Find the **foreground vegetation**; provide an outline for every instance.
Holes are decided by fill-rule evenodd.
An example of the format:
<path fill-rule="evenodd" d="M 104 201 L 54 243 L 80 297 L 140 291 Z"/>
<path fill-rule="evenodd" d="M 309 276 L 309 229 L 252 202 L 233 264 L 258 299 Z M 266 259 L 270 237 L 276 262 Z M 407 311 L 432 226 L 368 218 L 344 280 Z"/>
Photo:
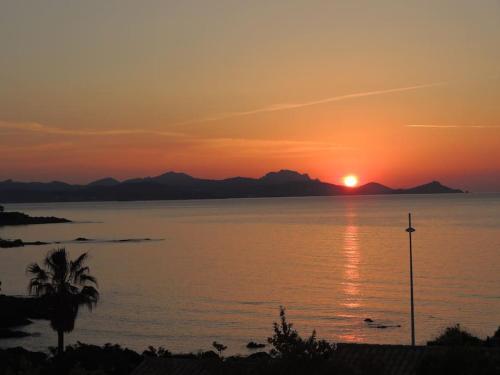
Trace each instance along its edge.
<path fill-rule="evenodd" d="M 279 321 L 273 324 L 273 334 L 266 340 L 271 350 L 256 352 L 246 357 L 236 356 L 224 358 L 225 344 L 215 341 L 211 344 L 214 350 L 192 354 L 174 354 L 162 347 L 150 347 L 141 354 L 117 345 L 106 344 L 102 347 L 80 343 L 64 347 L 64 334 L 73 330 L 80 307 L 85 306 L 91 309 L 96 306 L 99 298 L 96 278 L 90 275 L 86 253 L 71 261 L 65 249 L 55 249 L 49 252 L 41 264 L 34 263 L 28 266 L 27 272 L 30 277 L 29 290 L 36 298 L 25 298 L 0 296 L 0 338 L 3 328 L 16 327 L 31 323 L 26 317 L 48 319 L 58 334 L 58 347 L 50 349 L 50 354 L 28 351 L 22 348 L 16 348 L 0 350 L 0 375 L 14 374 L 123 375 L 129 374 L 138 375 L 150 372 L 141 372 L 141 366 L 162 359 L 169 359 L 173 367 L 180 360 L 194 372 L 223 375 L 242 374 L 327 374 L 350 375 L 393 373 L 395 367 L 408 369 L 408 373 L 419 375 L 477 375 L 500 375 L 500 328 L 490 337 L 483 340 L 471 334 L 458 325 L 447 328 L 426 346 L 419 347 L 380 345 L 337 344 L 317 339 L 315 330 L 304 339 L 291 323 L 287 321 L 285 309 L 280 307 Z M 255 350 L 265 348 L 265 343 L 248 342 L 247 348 Z"/>
<path fill-rule="evenodd" d="M 308 338 L 303 338 L 286 319 L 285 309 L 281 308 L 279 322 L 274 323 L 273 335 L 267 339 L 272 348 L 267 352 L 257 352 L 246 357 L 236 356 L 222 358 L 226 346 L 220 343 L 213 342 L 214 351 L 183 354 L 173 354 L 165 348 L 150 347 L 141 354 L 117 345 L 106 344 L 102 347 L 80 343 L 74 345 L 66 346 L 64 354 L 59 354 L 57 348 L 50 348 L 50 354 L 28 351 L 21 348 L 0 350 L 0 375 L 15 374 L 121 375 L 131 374 L 144 361 L 162 359 L 182 361 L 183 367 L 192 366 L 193 370 L 202 368 L 209 374 L 229 375 L 238 374 L 321 374 L 356 375 L 368 374 L 372 375 L 385 374 L 395 365 L 393 352 L 402 353 L 408 357 L 407 361 L 417 375 L 491 375 L 500 373 L 500 327 L 492 337 L 482 340 L 474 336 L 459 326 L 447 328 L 441 335 L 424 347 L 363 345 L 349 344 L 335 344 L 317 339 L 314 331 Z M 351 351 L 359 352 L 355 361 L 349 360 L 344 345 Z M 411 365 L 412 358 L 418 358 L 418 362 Z M 386 350 L 389 355 L 383 355 Z"/>

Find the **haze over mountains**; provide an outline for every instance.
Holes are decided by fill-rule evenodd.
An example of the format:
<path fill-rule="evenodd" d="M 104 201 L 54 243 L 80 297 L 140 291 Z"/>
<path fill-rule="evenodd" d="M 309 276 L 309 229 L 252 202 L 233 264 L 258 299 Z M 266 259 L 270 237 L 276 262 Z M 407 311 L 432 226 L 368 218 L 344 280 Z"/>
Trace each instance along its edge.
<path fill-rule="evenodd" d="M 201 199 L 265 197 L 312 196 L 395 194 L 426 194 L 449 193 L 462 193 L 461 190 L 447 187 L 436 181 L 407 189 L 395 189 L 373 182 L 353 188 L 323 182 L 317 179 L 311 179 L 308 175 L 289 170 L 281 170 L 277 172 L 270 172 L 260 178 L 236 177 L 219 180 L 203 179 L 193 177 L 184 173 L 168 172 L 155 177 L 135 178 L 123 181 L 119 181 L 110 177 L 97 180 L 86 185 L 73 185 L 57 181 L 47 183 L 33 182 L 18 182 L 10 180 L 0 182 L 0 201 L 5 203 L 38 202 L 93 201 L 171 200 L 184 199 Z"/>

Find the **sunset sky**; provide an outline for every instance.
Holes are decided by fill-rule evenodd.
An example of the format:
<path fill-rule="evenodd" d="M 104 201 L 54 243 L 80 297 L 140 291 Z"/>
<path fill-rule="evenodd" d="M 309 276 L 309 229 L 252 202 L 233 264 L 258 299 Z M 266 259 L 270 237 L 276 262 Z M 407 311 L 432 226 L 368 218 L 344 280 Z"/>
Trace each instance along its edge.
<path fill-rule="evenodd" d="M 476 191 L 500 191 L 500 0 L 261 1 L 0 1 L 0 179 L 84 182 L 111 175 L 117 178 L 157 175 L 169 170 L 181 171 L 200 177 L 260 176 L 266 172 L 284 168 L 297 170 L 328 182 L 339 183 L 346 174 L 358 175 L 361 183 L 376 181 L 398 188 L 436 180 L 451 186 Z"/>

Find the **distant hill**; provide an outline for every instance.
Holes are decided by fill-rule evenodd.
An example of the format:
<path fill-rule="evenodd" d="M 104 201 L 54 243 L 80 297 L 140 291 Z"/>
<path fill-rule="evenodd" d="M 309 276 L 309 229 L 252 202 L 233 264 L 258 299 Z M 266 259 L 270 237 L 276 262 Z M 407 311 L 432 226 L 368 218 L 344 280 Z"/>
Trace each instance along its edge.
<path fill-rule="evenodd" d="M 347 187 L 323 182 L 317 179 L 311 179 L 308 175 L 289 170 L 283 170 L 275 172 L 270 172 L 260 178 L 237 177 L 220 180 L 202 179 L 196 178 L 184 173 L 169 172 L 153 177 L 137 178 L 126 180 L 122 182 L 110 177 L 104 178 L 85 185 L 73 185 L 56 181 L 47 183 L 31 182 L 17 182 L 10 180 L 0 182 L 0 202 L 9 203 L 20 202 L 103 201 L 164 200 L 195 199 L 204 199 L 260 197 L 319 196 L 346 195 L 410 194 L 462 193 L 461 190 L 449 188 L 436 181 L 408 189 L 395 189 L 373 182 L 354 188 Z"/>
<path fill-rule="evenodd" d="M 388 187 L 379 183 L 371 182 L 353 189 L 354 193 L 354 194 L 363 195 L 367 195 L 388 194 L 393 193 L 395 190 Z"/>
<path fill-rule="evenodd" d="M 456 189 L 452 189 L 443 185 L 437 181 L 434 181 L 427 184 L 421 185 L 413 188 L 405 189 L 398 189 L 394 190 L 394 193 L 401 194 L 425 194 L 448 193 L 463 193 L 463 191 Z"/>
<path fill-rule="evenodd" d="M 88 184 L 87 186 L 114 186 L 120 184 L 120 182 L 114 178 L 108 177 L 109 178 L 105 178 L 94 181 Z"/>
<path fill-rule="evenodd" d="M 270 172 L 265 175 L 259 179 L 262 183 L 273 184 L 279 184 L 301 182 L 307 182 L 311 181 L 310 177 L 306 174 L 301 174 L 297 172 L 289 170 L 281 170 L 277 172 Z"/>

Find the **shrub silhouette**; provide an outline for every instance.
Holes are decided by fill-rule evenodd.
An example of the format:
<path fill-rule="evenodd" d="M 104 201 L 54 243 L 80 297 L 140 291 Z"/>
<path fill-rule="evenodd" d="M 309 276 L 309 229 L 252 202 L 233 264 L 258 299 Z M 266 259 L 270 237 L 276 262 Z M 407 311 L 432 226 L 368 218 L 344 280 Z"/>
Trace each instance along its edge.
<path fill-rule="evenodd" d="M 213 341 L 212 345 L 216 350 L 219 354 L 219 357 L 222 358 L 222 354 L 227 348 L 228 347 L 224 345 L 215 341 Z"/>
<path fill-rule="evenodd" d="M 497 328 L 499 329 L 497 329 L 492 337 L 487 337 L 486 341 L 486 345 L 489 346 L 496 347 L 500 347 L 500 327 Z"/>
<path fill-rule="evenodd" d="M 66 347 L 64 355 L 55 357 L 53 361 L 48 364 L 46 374 L 96 374 L 117 375 L 130 374 L 135 367 L 141 362 L 142 358 L 139 354 L 129 349 L 123 348 L 119 345 L 107 344 L 100 346 L 93 345 L 77 342 L 77 344 Z"/>
<path fill-rule="evenodd" d="M 268 338 L 268 341 L 273 347 L 270 352 L 271 355 L 284 359 L 309 359 L 330 358 L 333 354 L 336 346 L 324 340 L 317 340 L 315 331 L 313 331 L 310 337 L 304 340 L 294 328 L 292 323 L 288 323 L 286 319 L 285 307 L 280 307 L 280 322 L 273 323 L 274 332 L 273 336 Z"/>
<path fill-rule="evenodd" d="M 461 328 L 459 324 L 455 325 L 456 326 L 446 328 L 444 332 L 432 341 L 429 341 L 427 345 L 455 346 L 480 346 L 484 344 L 484 341 Z"/>
<path fill-rule="evenodd" d="M 156 349 L 155 347 L 149 345 L 148 349 L 143 352 L 143 356 L 154 357 L 167 358 L 172 356 L 172 353 L 163 347 L 161 346 Z"/>

